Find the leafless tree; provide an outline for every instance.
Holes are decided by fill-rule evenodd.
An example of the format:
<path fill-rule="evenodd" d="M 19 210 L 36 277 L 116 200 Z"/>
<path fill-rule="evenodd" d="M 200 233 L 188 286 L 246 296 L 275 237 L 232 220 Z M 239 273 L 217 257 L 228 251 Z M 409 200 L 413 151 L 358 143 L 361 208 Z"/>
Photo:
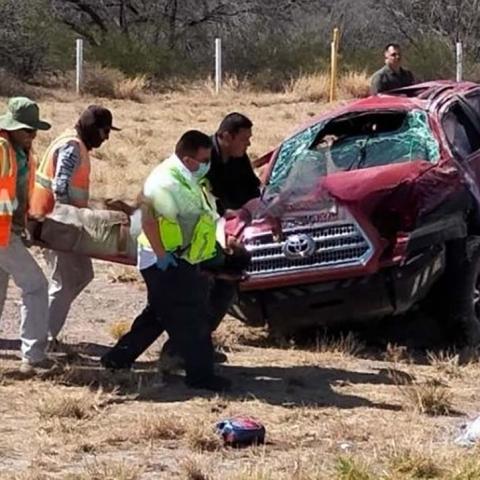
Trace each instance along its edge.
<path fill-rule="evenodd" d="M 439 38 L 448 39 L 452 44 L 458 40 L 462 40 L 467 48 L 476 56 L 480 53 L 480 40 L 478 33 L 480 26 L 480 0 L 381 0 L 377 2 L 383 7 L 401 33 L 414 45 L 424 36 L 435 36 Z"/>

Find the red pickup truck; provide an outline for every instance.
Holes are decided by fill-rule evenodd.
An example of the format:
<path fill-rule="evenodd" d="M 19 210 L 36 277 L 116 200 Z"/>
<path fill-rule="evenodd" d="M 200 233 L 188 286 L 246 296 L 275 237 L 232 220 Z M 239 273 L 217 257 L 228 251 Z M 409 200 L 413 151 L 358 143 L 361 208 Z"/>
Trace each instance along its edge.
<path fill-rule="evenodd" d="M 403 314 L 414 306 L 426 307 L 441 317 L 453 340 L 473 344 L 480 340 L 479 266 L 480 254 L 480 85 L 468 82 L 439 81 L 420 84 L 356 101 L 315 118 L 281 143 L 279 147 L 263 157 L 265 165 L 261 203 L 251 224 L 234 233 L 252 255 L 249 278 L 242 283 L 233 314 L 248 324 L 266 324 L 272 329 L 287 332 L 304 327 Z M 275 236 L 268 220 L 271 216 L 281 220 L 282 236 Z"/>

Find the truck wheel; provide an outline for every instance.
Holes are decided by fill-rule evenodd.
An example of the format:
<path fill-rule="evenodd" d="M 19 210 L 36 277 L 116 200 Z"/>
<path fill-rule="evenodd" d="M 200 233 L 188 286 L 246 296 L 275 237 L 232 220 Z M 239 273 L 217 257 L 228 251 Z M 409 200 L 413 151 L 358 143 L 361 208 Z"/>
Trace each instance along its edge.
<path fill-rule="evenodd" d="M 440 292 L 443 296 L 443 301 L 438 302 L 445 308 L 443 313 L 447 315 L 447 326 L 450 340 L 457 344 L 472 346 L 480 344 L 480 236 L 471 236 L 464 239 L 452 241 L 447 248 L 447 259 L 446 268 L 443 280 L 443 287 Z"/>

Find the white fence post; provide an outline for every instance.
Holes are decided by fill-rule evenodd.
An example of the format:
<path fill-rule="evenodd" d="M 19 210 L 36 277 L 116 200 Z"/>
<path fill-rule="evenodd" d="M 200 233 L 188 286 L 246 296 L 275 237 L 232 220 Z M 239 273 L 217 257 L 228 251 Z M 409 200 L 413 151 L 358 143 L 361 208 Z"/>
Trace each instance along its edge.
<path fill-rule="evenodd" d="M 458 41 L 456 44 L 456 81 L 460 83 L 463 79 L 463 46 L 462 42 Z"/>
<path fill-rule="evenodd" d="M 81 92 L 82 83 L 83 77 L 83 39 L 80 38 L 76 40 L 76 92 L 78 96 Z"/>
<path fill-rule="evenodd" d="M 222 81 L 222 52 L 221 39 L 216 37 L 215 42 L 215 92 L 218 94 L 220 90 Z"/>

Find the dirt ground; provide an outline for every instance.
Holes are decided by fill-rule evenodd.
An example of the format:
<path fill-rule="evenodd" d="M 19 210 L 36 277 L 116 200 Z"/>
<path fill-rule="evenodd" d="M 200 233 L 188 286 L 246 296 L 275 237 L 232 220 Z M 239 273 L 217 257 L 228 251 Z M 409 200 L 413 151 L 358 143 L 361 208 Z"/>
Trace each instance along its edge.
<path fill-rule="evenodd" d="M 99 368 L 98 357 L 114 340 L 112 336 L 142 308 L 145 292 L 134 271 L 97 262 L 95 280 L 73 306 L 63 337 L 74 351 L 66 357 L 59 355 L 60 368 L 44 378 L 24 379 L 18 372 L 18 291 L 11 285 L 0 331 L 0 479 L 68 478 L 73 479 L 153 479 L 160 478 L 211 479 L 267 479 L 480 478 L 480 466 L 477 449 L 465 450 L 452 442 L 466 418 L 479 414 L 477 363 L 460 364 L 458 357 L 437 352 L 428 358 L 398 345 L 390 345 L 384 350 L 366 346 L 352 336 L 320 339 L 309 346 L 282 345 L 268 338 L 262 329 L 247 328 L 229 317 L 223 322 L 216 340 L 228 352 L 229 362 L 218 369 L 234 381 L 233 391 L 224 397 L 186 389 L 179 377 L 163 378 L 157 373 L 156 360 L 161 340 L 143 356 L 131 374 L 113 375 Z M 211 431 L 215 422 L 233 414 L 253 415 L 264 423 L 267 430 L 267 445 L 238 450 L 224 447 Z M 465 471 L 474 474 L 460 477 Z"/>
<path fill-rule="evenodd" d="M 95 262 L 96 278 L 73 306 L 64 333 L 64 341 L 71 347 L 70 355 L 58 357 L 59 368 L 44 378 L 23 378 L 18 372 L 19 293 L 12 284 L 0 324 L 0 478 L 30 480 L 57 478 L 77 480 L 118 479 L 262 480 L 371 479 L 480 479 L 479 449 L 462 449 L 453 442 L 461 424 L 480 413 L 477 358 L 443 351 L 416 351 L 389 337 L 381 328 L 376 334 L 376 340 L 365 345 L 364 338 L 346 334 L 332 338 L 314 337 L 305 346 L 281 339 L 271 340 L 262 329 L 247 328 L 230 317 L 223 322 L 215 340 L 228 352 L 229 362 L 218 369 L 235 383 L 231 394 L 220 396 L 186 389 L 179 377 L 164 378 L 157 373 L 158 342 L 142 357 L 132 374 L 111 374 L 99 368 L 98 357 L 143 307 L 145 292 L 134 269 Z M 115 195 L 133 197 L 149 170 L 172 149 L 176 137 L 188 127 L 212 131 L 223 115 L 234 108 L 249 114 L 256 124 L 252 152 L 255 157 L 272 147 L 295 126 L 326 107 L 289 96 L 230 94 L 218 99 L 204 91 L 146 99 L 145 103 L 101 101 L 111 107 L 124 131 L 96 154 L 93 193 L 96 198 Z M 235 450 L 223 446 L 212 430 L 216 421 L 235 414 L 252 415 L 264 423 L 268 432 L 266 445 Z M 68 125 L 83 106 L 99 99 L 70 100 L 65 93 L 48 96 L 41 105 L 55 130 L 39 140 L 40 151 L 48 140 Z M 398 321 L 414 323 L 422 321 L 412 316 Z"/>

